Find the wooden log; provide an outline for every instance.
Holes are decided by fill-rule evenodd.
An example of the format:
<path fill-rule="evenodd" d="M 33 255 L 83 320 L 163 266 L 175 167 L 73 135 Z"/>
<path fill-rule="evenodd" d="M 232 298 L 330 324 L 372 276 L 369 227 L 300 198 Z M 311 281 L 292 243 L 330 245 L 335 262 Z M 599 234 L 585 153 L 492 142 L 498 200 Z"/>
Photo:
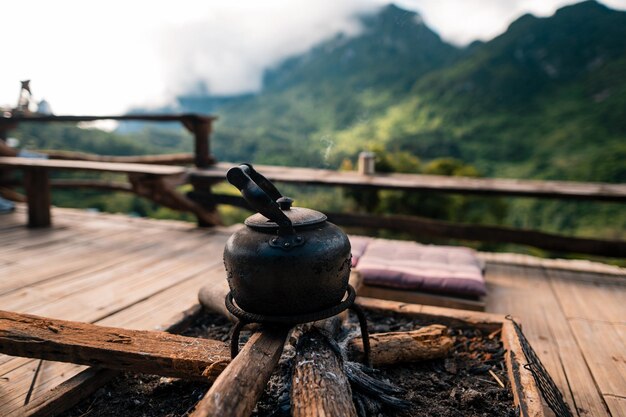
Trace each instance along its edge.
<path fill-rule="evenodd" d="M 72 363 L 142 373 L 166 376 L 214 380 L 230 361 L 228 345 L 219 341 L 179 336 L 163 332 L 130 330 L 41 317 L 4 311 L 0 311 L 0 352 L 9 355 Z"/>
<path fill-rule="evenodd" d="M 51 202 L 49 178 L 47 170 L 43 169 L 27 170 L 24 177 L 24 181 L 28 206 L 28 226 L 32 228 L 47 227 L 51 226 Z"/>
<path fill-rule="evenodd" d="M 207 310 L 214 313 L 219 314 L 227 318 L 231 321 L 236 321 L 236 318 L 230 314 L 225 305 L 225 298 L 229 291 L 229 287 L 227 282 L 225 279 L 217 283 L 209 284 L 204 286 L 199 290 L 198 297 L 200 304 Z"/>
<path fill-rule="evenodd" d="M 505 359 L 507 367 L 507 375 L 509 379 L 513 395 L 514 403 L 519 410 L 519 415 L 523 417 L 542 417 L 545 415 L 541 397 L 537 386 L 530 370 L 526 369 L 519 365 L 521 361 L 526 361 L 520 341 L 517 336 L 513 324 L 509 321 L 502 323 L 502 338 L 503 344 L 506 350 Z"/>
<path fill-rule="evenodd" d="M 95 392 L 109 381 L 120 374 L 121 371 L 106 369 L 88 368 L 71 378 L 65 381 L 51 390 L 36 396 L 24 409 L 23 414 L 30 417 L 46 417 L 60 414 L 79 402 L 79 401 Z M 196 304 L 191 307 L 173 316 L 162 323 L 162 328 L 166 331 L 172 333 L 178 333 L 188 328 L 201 311 L 200 305 Z"/>
<path fill-rule="evenodd" d="M 381 366 L 440 358 L 447 356 L 454 343 L 454 339 L 447 335 L 447 327 L 442 325 L 431 325 L 412 331 L 371 334 L 369 338 L 371 347 L 370 360 L 374 366 Z M 349 353 L 359 361 L 363 359 L 363 344 L 360 336 L 349 341 L 348 348 Z"/>
<path fill-rule="evenodd" d="M 348 318 L 347 311 L 325 320 L 316 322 L 299 338 L 292 374 L 291 397 L 291 408 L 293 416 L 311 417 L 316 416 L 352 416 L 357 414 L 352 398 L 352 392 L 349 381 L 343 368 L 343 360 L 324 335 L 335 336 L 340 330 L 344 321 Z M 349 283 L 358 291 L 362 285 L 362 275 L 353 270 L 350 275 Z"/>
<path fill-rule="evenodd" d="M 293 417 L 352 416 L 356 417 L 357 413 L 352 398 L 352 393 L 348 379 L 345 374 L 342 360 L 329 345 L 327 339 L 316 328 L 312 328 L 300 337 L 294 362 L 293 368 L 291 392 L 291 412 Z"/>
<path fill-rule="evenodd" d="M 196 406 L 190 417 L 224 416 L 235 417 L 249 416 L 262 393 L 282 353 L 284 344 L 289 332 L 289 328 L 279 327 L 270 328 L 268 327 L 254 334 L 235 358 L 216 380 L 203 398 Z"/>

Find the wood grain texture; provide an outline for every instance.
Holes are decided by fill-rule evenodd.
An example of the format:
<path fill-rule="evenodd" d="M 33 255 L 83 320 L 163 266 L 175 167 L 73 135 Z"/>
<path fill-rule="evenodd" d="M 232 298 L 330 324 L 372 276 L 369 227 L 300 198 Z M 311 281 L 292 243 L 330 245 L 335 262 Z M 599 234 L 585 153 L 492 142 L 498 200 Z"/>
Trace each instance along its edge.
<path fill-rule="evenodd" d="M 601 394 L 596 390 L 596 382 L 587 364 L 585 356 L 579 347 L 576 337 L 561 308 L 558 300 L 543 269 L 532 267 L 527 267 L 522 264 L 512 265 L 487 263 L 486 278 L 489 291 L 487 306 L 489 310 L 513 315 L 517 317 L 528 340 L 564 396 L 572 411 L 581 417 L 605 417 L 610 415 Z"/>
<path fill-rule="evenodd" d="M 401 302 L 416 304 L 423 304 L 448 308 L 478 311 L 485 311 L 485 304 L 484 300 L 476 300 L 450 296 L 446 296 L 410 290 L 383 287 L 368 285 L 363 285 L 359 294 L 360 296 L 372 298 L 376 298 Z"/>
<path fill-rule="evenodd" d="M 506 350 L 505 359 L 507 366 L 507 372 L 513 395 L 515 404 L 519 409 L 521 417 L 544 417 L 544 407 L 537 386 L 530 371 L 522 367 L 521 364 L 526 363 L 520 342 L 515 332 L 513 325 L 509 322 L 504 322 L 502 329 L 502 341 Z"/>
<path fill-rule="evenodd" d="M 254 334 L 231 363 L 220 375 L 190 415 L 194 417 L 220 416 L 239 417 L 249 416 L 262 393 L 282 353 L 284 344 L 289 332 L 288 328 L 266 328 Z"/>
<path fill-rule="evenodd" d="M 62 362 L 172 377 L 214 380 L 230 361 L 228 345 L 219 341 L 179 336 L 163 332 L 130 330 L 48 318 L 24 314 L 0 311 L 0 352 L 8 355 Z"/>
<path fill-rule="evenodd" d="M 370 334 L 370 360 L 374 366 L 381 366 L 427 360 L 446 357 L 454 344 L 454 338 L 447 335 L 447 327 L 442 325 L 430 325 L 419 329 L 411 331 Z M 363 357 L 363 343 L 361 337 L 355 337 L 348 345 L 348 351 L 360 361 Z"/>
<path fill-rule="evenodd" d="M 363 308 L 379 311 L 393 312 L 404 315 L 418 317 L 428 322 L 430 320 L 438 320 L 437 323 L 453 326 L 456 325 L 461 325 L 469 323 L 488 332 L 496 331 L 505 320 L 504 316 L 500 314 L 463 310 L 452 309 L 441 307 L 405 303 L 401 302 L 362 297 L 357 297 L 356 303 Z"/>
<path fill-rule="evenodd" d="M 337 416 L 356 417 L 357 413 L 352 398 L 352 393 L 349 382 L 344 372 L 342 360 L 329 345 L 325 337 L 315 327 L 301 335 L 298 341 L 297 351 L 294 360 L 290 395 L 291 399 L 291 413 L 293 417 L 314 417 Z"/>

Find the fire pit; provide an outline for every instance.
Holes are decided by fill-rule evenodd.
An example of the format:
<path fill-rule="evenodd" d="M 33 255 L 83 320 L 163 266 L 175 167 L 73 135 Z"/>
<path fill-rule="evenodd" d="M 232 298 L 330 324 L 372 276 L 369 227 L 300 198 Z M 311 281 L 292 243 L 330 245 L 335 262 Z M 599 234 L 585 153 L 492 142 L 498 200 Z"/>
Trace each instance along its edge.
<path fill-rule="evenodd" d="M 502 316 L 360 298 L 358 302 L 368 317 L 374 341 L 381 334 L 392 332 L 406 332 L 433 325 L 446 326 L 455 338 L 455 344 L 446 357 L 418 362 L 378 366 L 375 376 L 384 378 L 405 391 L 400 398 L 411 403 L 409 408 L 404 410 L 385 408 L 380 412 L 386 416 L 492 416 L 502 417 L 517 415 L 539 417 L 544 415 L 538 391 L 529 372 L 523 366 L 526 362 L 512 324 Z M 90 410 L 89 415 L 100 416 L 115 414 L 132 416 L 149 415 L 184 415 L 192 410 L 210 384 L 152 376 L 139 376 L 129 374 L 116 380 L 74 408 L 67 416 L 78 416 Z M 251 415 L 262 417 L 296 415 L 290 393 L 298 347 L 297 339 L 303 335 L 301 330 L 289 338 L 282 356 Z M 187 335 L 227 340 L 231 323 L 223 315 L 205 314 L 197 320 Z M 345 328 L 347 332 L 355 330 L 356 322 L 346 321 Z M 242 338 L 248 339 L 251 333 L 244 331 Z M 503 383 L 503 388 L 491 372 Z"/>

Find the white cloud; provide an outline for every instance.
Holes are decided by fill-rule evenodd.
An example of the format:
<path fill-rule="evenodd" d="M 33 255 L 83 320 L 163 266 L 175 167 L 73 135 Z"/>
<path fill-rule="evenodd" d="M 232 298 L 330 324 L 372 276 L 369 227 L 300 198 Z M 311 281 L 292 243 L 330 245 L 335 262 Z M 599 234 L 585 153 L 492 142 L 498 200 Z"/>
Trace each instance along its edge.
<path fill-rule="evenodd" d="M 216 8 L 209 14 L 197 19 L 167 28 L 164 33 L 161 51 L 163 59 L 168 61 L 166 80 L 177 92 L 188 91 L 200 80 L 204 81 L 212 94 L 227 94 L 258 90 L 260 86 L 262 73 L 265 68 L 291 55 L 305 51 L 317 43 L 339 32 L 354 34 L 360 29 L 354 15 L 355 11 L 373 11 L 378 6 L 373 2 L 324 0 L 297 2 L 266 0 L 259 2 L 238 2 L 222 8 Z"/>
<path fill-rule="evenodd" d="M 20 80 L 30 78 L 36 98 L 47 98 L 56 113 L 93 114 L 121 113 L 133 105 L 161 104 L 203 79 L 213 93 L 235 93 L 258 89 L 263 69 L 290 55 L 306 51 L 314 44 L 340 31 L 354 33 L 358 28 L 354 14 L 382 6 L 386 0 L 260 0 L 180 0 L 174 3 L 167 0 L 89 0 L 22 0 L 3 3 L 0 20 L 3 43 L 3 61 L 0 67 L 0 104 L 15 104 Z M 487 39 L 503 32 L 513 19 L 526 12 L 547 15 L 570 0 L 399 0 L 398 5 L 421 12 L 426 22 L 448 40 L 461 45 L 477 38 Z M 626 0 L 605 0 L 613 7 L 626 9 Z"/>

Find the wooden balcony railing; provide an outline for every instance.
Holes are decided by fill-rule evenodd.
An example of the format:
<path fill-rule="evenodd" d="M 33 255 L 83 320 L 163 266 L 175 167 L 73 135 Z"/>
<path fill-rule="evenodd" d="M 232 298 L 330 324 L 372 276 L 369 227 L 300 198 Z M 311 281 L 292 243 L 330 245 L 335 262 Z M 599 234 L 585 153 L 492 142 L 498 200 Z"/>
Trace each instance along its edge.
<path fill-rule="evenodd" d="M 192 184 L 195 190 L 187 195 L 191 200 L 186 201 L 169 186 L 141 183 L 134 177 L 131 185 L 94 180 L 62 180 L 42 181 L 42 187 L 84 187 L 131 192 L 177 209 L 190 211 L 198 217 L 200 226 L 210 226 L 219 222 L 216 212 L 216 204 L 226 204 L 248 208 L 244 200 L 238 197 L 226 195 L 216 195 L 211 191 L 212 185 L 225 180 L 226 171 L 233 163 L 217 163 L 210 153 L 210 135 L 215 117 L 192 114 L 172 115 L 76 116 L 47 116 L 0 118 L 0 132 L 25 122 L 77 122 L 101 120 L 130 120 L 164 122 L 179 121 L 195 136 L 194 154 L 113 157 L 55 150 L 50 154 L 53 159 L 72 160 L 45 163 L 33 161 L 30 167 L 20 165 L 28 162 L 3 160 L 4 167 L 23 168 L 32 180 L 34 171 L 41 174 L 42 170 L 63 169 L 123 171 L 128 169 L 127 163 L 158 164 L 177 164 L 193 162 L 196 167 L 183 169 L 184 182 Z M 408 174 L 385 174 L 362 170 L 350 172 L 294 167 L 256 166 L 269 179 L 274 182 L 360 189 L 386 189 L 413 192 L 431 192 L 493 196 L 526 197 L 625 203 L 626 199 L 626 184 L 457 177 Z M 385 216 L 360 213 L 327 213 L 332 221 L 340 225 L 403 231 L 419 237 L 430 236 L 462 240 L 520 244 L 557 252 L 579 253 L 613 257 L 626 257 L 626 241 L 565 236 L 537 231 L 494 226 L 460 224 L 412 216 L 389 215 Z M 120 169 L 113 169 L 105 163 L 119 164 Z M 152 170 L 146 167 L 145 175 L 154 177 Z M 92 161 L 95 165 L 85 166 L 83 161 Z M 160 194 L 160 200 L 150 194 Z M 31 190 L 30 195 L 40 195 Z M 162 197 L 165 192 L 167 199 Z"/>

